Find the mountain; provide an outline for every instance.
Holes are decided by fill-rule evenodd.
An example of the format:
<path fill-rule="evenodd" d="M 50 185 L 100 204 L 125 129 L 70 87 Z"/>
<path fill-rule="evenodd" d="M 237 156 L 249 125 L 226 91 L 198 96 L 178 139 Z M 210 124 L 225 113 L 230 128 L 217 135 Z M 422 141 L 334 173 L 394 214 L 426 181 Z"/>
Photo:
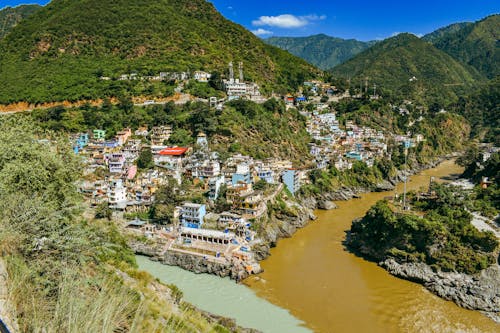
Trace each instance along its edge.
<path fill-rule="evenodd" d="M 473 23 L 469 22 L 463 22 L 459 23 L 455 23 L 445 27 L 436 30 L 422 37 L 422 39 L 428 42 L 434 43 L 444 38 L 465 28 L 469 27 L 473 25 Z"/>
<path fill-rule="evenodd" d="M 246 77 L 262 84 L 264 91 L 285 91 L 294 87 L 320 72 L 304 61 L 265 43 L 243 27 L 224 18 L 211 3 L 204 0 L 142 0 L 138 1 L 118 0 L 110 1 L 88 0 L 54 0 L 15 27 L 0 43 L 0 77 L 4 78 L 0 84 L 0 103 L 23 101 L 33 102 L 90 99 L 123 94 L 136 94 L 141 82 L 134 83 L 111 80 L 107 81 L 99 80 L 100 76 L 117 77 L 122 74 L 135 72 L 146 75 L 153 75 L 163 71 L 188 71 L 203 70 L 224 72 L 231 61 L 244 63 Z"/>
<path fill-rule="evenodd" d="M 492 78 L 500 74 L 500 44 L 499 40 L 500 36 L 500 15 L 493 15 L 474 23 L 464 23 L 457 25 L 453 25 L 437 31 L 423 37 L 427 41 L 431 42 L 434 46 L 450 55 L 461 62 L 473 67 L 488 78 Z"/>
<path fill-rule="evenodd" d="M 31 15 L 37 11 L 42 7 L 38 5 L 21 5 L 13 8 L 11 7 L 6 7 L 0 10 L 0 40 L 15 26 L 22 20 Z"/>
<path fill-rule="evenodd" d="M 456 98 L 458 92 L 473 84 L 478 75 L 469 71 L 462 65 L 444 52 L 439 50 L 430 44 L 411 34 L 404 33 L 376 44 L 347 62 L 336 67 L 332 71 L 333 75 L 346 78 L 351 78 L 355 84 L 364 83 L 366 77 L 370 85 L 377 84 L 380 90 L 406 98 L 419 96 L 426 100 L 434 99 L 438 100 Z"/>
<path fill-rule="evenodd" d="M 330 69 L 342 63 L 375 44 L 377 42 L 363 42 L 352 39 L 347 40 L 328 36 L 323 34 L 320 34 L 307 37 L 271 37 L 265 40 L 266 43 L 278 47 L 295 55 L 324 70 Z"/>

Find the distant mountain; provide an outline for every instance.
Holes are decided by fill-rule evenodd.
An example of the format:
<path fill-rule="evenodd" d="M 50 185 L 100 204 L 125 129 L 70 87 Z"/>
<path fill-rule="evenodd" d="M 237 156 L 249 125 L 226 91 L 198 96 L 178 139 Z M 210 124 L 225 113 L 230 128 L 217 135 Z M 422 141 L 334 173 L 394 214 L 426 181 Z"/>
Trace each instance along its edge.
<path fill-rule="evenodd" d="M 364 42 L 353 39 L 347 40 L 328 36 L 324 34 L 319 34 L 307 37 L 271 37 L 264 40 L 271 45 L 276 46 L 293 54 L 324 70 L 330 69 L 348 60 L 376 43 L 375 41 L 368 42 Z"/>
<path fill-rule="evenodd" d="M 301 59 L 265 43 L 243 27 L 224 18 L 209 1 L 201 0 L 143 0 L 139 1 L 119 0 L 110 1 L 90 0 L 54 0 L 28 18 L 20 22 L 0 43 L 0 103 L 23 101 L 33 102 L 90 99 L 127 94 L 143 94 L 144 84 L 110 80 L 106 81 L 100 80 L 100 76 L 117 77 L 121 74 L 134 72 L 145 75 L 153 75 L 163 71 L 190 71 L 201 70 L 225 72 L 229 61 L 244 62 L 246 77 L 260 83 L 264 90 L 286 91 L 295 88 L 306 79 L 315 76 L 319 71 Z M 160 94 L 164 86 L 156 86 Z"/>
<path fill-rule="evenodd" d="M 375 84 L 379 85 L 379 91 L 387 91 L 405 97 L 420 97 L 425 99 L 444 98 L 456 98 L 456 92 L 472 85 L 479 76 L 469 71 L 457 61 L 444 52 L 439 50 L 430 44 L 411 34 L 405 33 L 380 42 L 346 62 L 334 68 L 331 73 L 339 77 L 350 78 L 355 82 L 364 82 L 366 77 L 370 85 Z"/>
<path fill-rule="evenodd" d="M 500 15 L 493 15 L 474 23 L 464 23 L 450 26 L 439 30 L 422 38 L 430 42 L 439 49 L 447 53 L 456 59 L 468 65 L 473 67 L 485 76 L 489 78 L 493 78 L 500 74 Z"/>
<path fill-rule="evenodd" d="M 0 40 L 15 26 L 22 20 L 31 15 L 37 11 L 42 7 L 38 5 L 21 5 L 13 8 L 11 7 L 6 7 L 0 10 Z"/>

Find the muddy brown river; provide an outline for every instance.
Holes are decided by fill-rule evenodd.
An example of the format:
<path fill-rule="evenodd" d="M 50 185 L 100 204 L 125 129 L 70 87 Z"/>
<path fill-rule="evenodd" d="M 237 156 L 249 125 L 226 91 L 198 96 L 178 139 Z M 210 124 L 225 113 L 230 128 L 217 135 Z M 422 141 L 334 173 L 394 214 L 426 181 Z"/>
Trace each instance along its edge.
<path fill-rule="evenodd" d="M 287 309 L 297 318 L 305 322 L 308 327 L 317 332 L 384 332 L 500 332 L 500 326 L 480 313 L 463 309 L 428 292 L 421 285 L 403 280 L 392 276 L 375 264 L 359 258 L 345 250 L 342 243 L 353 219 L 362 216 L 377 201 L 395 192 L 363 194 L 361 198 L 343 202 L 336 202 L 340 209 L 329 211 L 316 211 L 318 219 L 296 233 L 292 238 L 279 241 L 278 246 L 271 251 L 271 256 L 261 263 L 265 271 L 261 274 L 245 280 L 245 284 L 255 290 L 257 295 L 283 308 Z M 446 161 L 435 168 L 427 170 L 418 175 L 412 176 L 408 186 L 409 190 L 427 187 L 431 176 L 435 176 L 437 181 L 444 181 L 449 175 L 458 174 L 463 170 L 451 161 Z M 397 187 L 398 193 L 402 193 L 402 184 Z"/>

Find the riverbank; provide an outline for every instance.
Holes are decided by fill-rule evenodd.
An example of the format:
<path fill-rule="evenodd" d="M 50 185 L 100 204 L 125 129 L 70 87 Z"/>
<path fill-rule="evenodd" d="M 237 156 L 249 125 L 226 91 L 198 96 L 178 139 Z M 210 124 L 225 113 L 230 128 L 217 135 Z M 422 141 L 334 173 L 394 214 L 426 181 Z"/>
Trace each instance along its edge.
<path fill-rule="evenodd" d="M 474 333 L 497 333 L 500 326 L 493 321 L 477 311 L 468 310 L 435 295 L 419 284 L 393 276 L 375 262 L 365 260 L 346 250 L 344 243 L 346 231 L 350 229 L 353 220 L 363 216 L 376 202 L 403 190 L 403 184 L 398 184 L 395 190 L 390 192 L 374 192 L 361 194 L 359 199 L 333 202 L 339 207 L 334 210 L 315 210 L 316 221 L 297 231 L 292 238 L 280 240 L 279 245 L 271 250 L 271 255 L 260 263 L 264 272 L 256 276 L 251 276 L 243 282 L 256 291 L 257 295 L 289 310 L 296 317 L 302 320 L 313 330 L 320 333 L 340 332 L 353 333 L 361 332 L 382 333 L 390 332 L 420 333 L 424 332 L 443 333 L 461 332 Z M 448 160 L 433 168 L 413 176 L 408 180 L 407 187 L 408 191 L 414 191 L 427 186 L 432 176 L 437 183 L 447 182 L 455 175 L 462 174 L 463 168 Z"/>
<path fill-rule="evenodd" d="M 458 154 L 454 153 L 438 158 L 434 161 L 423 165 L 416 165 L 413 170 L 399 171 L 395 177 L 385 180 L 368 188 L 358 188 L 342 187 L 338 190 L 314 196 L 291 198 L 283 193 L 278 195 L 285 207 L 278 207 L 272 202 L 268 205 L 267 212 L 253 222 L 259 226 L 257 234 L 258 239 L 252 245 L 252 260 L 259 262 L 269 257 L 271 249 L 276 246 L 279 240 L 292 237 L 297 231 L 316 219 L 314 209 L 327 210 L 338 208 L 332 201 L 346 201 L 358 197 L 363 193 L 387 191 L 394 189 L 396 184 L 407 177 L 437 166 L 445 160 L 455 158 Z M 137 255 L 143 255 L 163 264 L 177 266 L 196 273 L 206 273 L 216 275 L 220 277 L 229 277 L 238 282 L 243 280 L 254 274 L 262 272 L 259 265 L 251 264 L 252 269 L 249 269 L 249 263 L 243 260 L 231 258 L 225 260 L 209 260 L 204 256 L 169 250 L 165 242 L 150 240 L 146 243 L 137 240 L 137 238 L 131 238 L 129 245 Z"/>
<path fill-rule="evenodd" d="M 495 264 L 484 270 L 479 275 L 470 275 L 461 273 L 451 272 L 433 271 L 431 267 L 422 263 L 399 263 L 391 257 L 378 264 L 391 274 L 404 279 L 421 284 L 427 289 L 439 297 L 452 301 L 463 308 L 480 311 L 498 323 L 500 323 L 500 266 Z"/>

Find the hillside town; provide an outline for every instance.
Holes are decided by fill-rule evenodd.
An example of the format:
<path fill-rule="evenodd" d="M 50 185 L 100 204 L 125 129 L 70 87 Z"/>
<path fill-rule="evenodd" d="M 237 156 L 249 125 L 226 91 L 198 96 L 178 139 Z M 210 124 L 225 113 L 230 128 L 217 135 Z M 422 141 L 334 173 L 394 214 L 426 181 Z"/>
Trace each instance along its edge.
<path fill-rule="evenodd" d="M 281 97 L 288 106 L 296 107 L 306 103 L 313 106 L 313 111 L 301 111 L 306 120 L 307 130 L 313 140 L 308 147 L 313 161 L 307 169 L 298 169 L 291 161 L 272 158 L 261 160 L 239 154 L 233 154 L 223 160 L 217 152 L 210 149 L 210 140 L 204 132 L 197 133 L 195 145 L 181 147 L 168 145 L 173 129 L 171 125 L 165 125 L 152 127 L 142 126 L 133 131 L 126 127 L 109 138 L 105 130 L 95 129 L 73 135 L 72 139 L 74 152 L 83 157 L 85 164 L 85 178 L 78 187 L 92 207 L 104 207 L 116 212 L 119 216 L 134 217 L 123 225 L 130 231 L 161 240 L 166 244 L 164 250 L 201 256 L 205 260 L 216 262 L 242 263 L 249 274 L 261 271 L 251 249 L 260 242 L 252 223 L 268 212 L 267 205 L 284 189 L 293 196 L 297 195 L 302 185 L 310 182 L 308 172 L 333 166 L 339 170 L 351 169 L 356 160 L 372 167 L 375 159 L 390 158 L 387 147 L 389 140 L 411 147 L 424 140 L 422 135 L 411 136 L 395 135 L 359 125 L 350 120 L 341 126 L 335 112 L 329 106 L 314 99 L 314 93 L 319 90 L 332 92 L 330 86 L 326 87 L 320 82 L 308 82 L 308 86 L 313 94 L 310 102 L 299 92 L 296 97 L 286 96 Z M 193 197 L 195 201 L 186 201 L 175 207 L 170 221 L 153 220 L 147 214 L 155 203 L 155 195 L 160 188 L 171 184 L 176 187 L 189 184 L 185 197 Z M 224 81 L 228 101 L 241 98 L 262 99 L 256 84 L 243 82 L 243 65 L 239 63 L 239 79 L 234 79 L 233 64 L 229 63 L 230 78 Z M 215 212 L 214 208 L 221 199 L 225 202 L 228 210 Z M 150 158 L 150 166 L 138 167 L 145 156 Z M 196 74 L 199 80 L 205 81 L 211 75 Z M 220 108 L 224 103 L 210 106 Z"/>

